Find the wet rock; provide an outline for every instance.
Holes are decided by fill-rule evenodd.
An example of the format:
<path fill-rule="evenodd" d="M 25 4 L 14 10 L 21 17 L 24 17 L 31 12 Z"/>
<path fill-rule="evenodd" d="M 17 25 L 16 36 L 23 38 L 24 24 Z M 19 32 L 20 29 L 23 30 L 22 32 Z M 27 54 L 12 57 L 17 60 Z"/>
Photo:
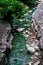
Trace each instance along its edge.
<path fill-rule="evenodd" d="M 39 40 L 40 40 L 41 37 L 41 33 L 37 33 L 36 35 L 36 39 Z"/>
<path fill-rule="evenodd" d="M 39 45 L 40 50 L 43 50 L 43 40 L 41 39 L 40 38 Z"/>
<path fill-rule="evenodd" d="M 23 28 L 22 28 L 15 29 L 19 32 L 21 32 L 25 29 Z"/>

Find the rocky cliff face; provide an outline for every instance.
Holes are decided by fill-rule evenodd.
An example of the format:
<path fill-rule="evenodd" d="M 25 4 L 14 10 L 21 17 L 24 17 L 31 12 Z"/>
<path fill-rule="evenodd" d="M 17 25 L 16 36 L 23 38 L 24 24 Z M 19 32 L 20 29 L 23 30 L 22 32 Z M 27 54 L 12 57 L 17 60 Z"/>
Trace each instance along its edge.
<path fill-rule="evenodd" d="M 43 0 L 39 0 L 41 1 L 39 5 L 38 4 L 37 8 L 32 15 L 32 19 L 33 23 L 31 23 L 35 26 L 31 27 L 34 29 L 36 36 L 36 37 L 39 42 L 40 55 L 41 56 L 40 60 L 40 64 L 38 65 L 43 65 Z"/>

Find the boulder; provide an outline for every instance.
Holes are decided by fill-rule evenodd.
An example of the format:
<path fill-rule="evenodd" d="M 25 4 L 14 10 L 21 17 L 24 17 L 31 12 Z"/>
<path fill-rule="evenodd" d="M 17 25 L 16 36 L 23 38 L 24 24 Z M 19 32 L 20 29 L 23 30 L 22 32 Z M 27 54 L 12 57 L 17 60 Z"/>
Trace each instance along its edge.
<path fill-rule="evenodd" d="M 27 44 L 26 43 L 27 51 L 29 51 L 32 55 L 35 51 L 35 49 Z"/>

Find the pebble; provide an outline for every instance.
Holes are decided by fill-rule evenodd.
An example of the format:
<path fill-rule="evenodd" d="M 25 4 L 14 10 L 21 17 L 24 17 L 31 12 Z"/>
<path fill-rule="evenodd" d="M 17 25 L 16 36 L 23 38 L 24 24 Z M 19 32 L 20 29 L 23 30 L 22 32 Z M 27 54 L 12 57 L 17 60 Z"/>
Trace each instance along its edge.
<path fill-rule="evenodd" d="M 23 28 L 22 28 L 15 29 L 19 32 L 21 32 L 25 29 Z"/>
<path fill-rule="evenodd" d="M 37 56 L 40 54 L 37 52 L 35 52 L 34 55 Z"/>
<path fill-rule="evenodd" d="M 29 28 L 31 26 L 28 24 L 24 24 L 24 26 Z"/>

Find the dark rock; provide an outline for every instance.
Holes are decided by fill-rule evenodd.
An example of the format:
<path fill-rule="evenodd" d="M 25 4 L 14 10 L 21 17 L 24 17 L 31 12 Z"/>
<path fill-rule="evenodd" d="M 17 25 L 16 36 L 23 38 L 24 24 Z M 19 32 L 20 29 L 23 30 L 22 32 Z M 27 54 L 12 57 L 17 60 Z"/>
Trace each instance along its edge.
<path fill-rule="evenodd" d="M 43 50 L 43 42 L 40 38 L 39 45 L 40 50 Z"/>

